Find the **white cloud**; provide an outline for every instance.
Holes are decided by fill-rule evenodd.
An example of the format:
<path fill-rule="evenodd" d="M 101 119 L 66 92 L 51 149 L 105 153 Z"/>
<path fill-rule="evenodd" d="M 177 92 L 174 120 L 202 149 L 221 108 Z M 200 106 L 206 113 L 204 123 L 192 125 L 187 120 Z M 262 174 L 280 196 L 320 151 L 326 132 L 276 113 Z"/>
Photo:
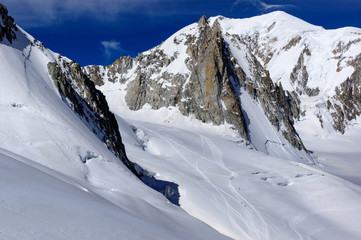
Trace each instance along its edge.
<path fill-rule="evenodd" d="M 101 44 L 103 48 L 103 53 L 107 61 L 108 60 L 112 60 L 111 57 L 117 58 L 122 54 L 127 54 L 127 51 L 122 48 L 120 42 L 115 40 L 110 40 L 112 41 L 102 41 Z"/>
<path fill-rule="evenodd" d="M 233 4 L 233 6 L 236 6 L 242 4 L 243 2 L 247 2 L 251 4 L 259 10 L 262 11 L 274 10 L 279 9 L 283 9 L 291 7 L 293 7 L 293 5 L 289 4 L 268 4 L 261 0 L 236 0 Z"/>

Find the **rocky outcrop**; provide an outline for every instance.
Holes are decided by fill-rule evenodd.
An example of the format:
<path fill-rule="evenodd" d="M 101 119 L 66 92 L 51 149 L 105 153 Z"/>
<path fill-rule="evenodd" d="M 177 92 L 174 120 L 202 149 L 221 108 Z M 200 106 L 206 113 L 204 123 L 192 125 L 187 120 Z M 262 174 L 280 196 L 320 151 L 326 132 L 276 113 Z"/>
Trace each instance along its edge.
<path fill-rule="evenodd" d="M 248 62 L 251 66 L 253 77 L 245 77 L 245 74 L 242 68 L 236 67 L 236 68 L 242 88 L 247 91 L 250 96 L 255 100 L 259 102 L 264 111 L 265 115 L 275 128 L 282 133 L 283 137 L 289 141 L 294 147 L 300 150 L 305 148 L 294 127 L 294 119 L 299 119 L 300 115 L 300 102 L 296 93 L 292 92 L 284 91 L 281 84 L 274 84 L 271 79 L 267 70 L 265 70 L 261 64 L 254 55 Z M 234 66 L 238 66 L 235 62 L 234 61 Z"/>
<path fill-rule="evenodd" d="M 222 124 L 226 122 L 233 125 L 243 138 L 248 139 L 246 123 L 242 111 L 238 96 L 239 92 L 237 83 L 239 82 L 238 77 L 233 67 L 229 51 L 223 38 L 220 30 L 217 25 L 212 28 L 208 25 L 206 17 L 204 15 L 198 23 L 199 29 L 199 37 L 195 40 L 189 42 L 187 52 L 190 57 L 189 63 L 191 72 L 189 82 L 185 87 L 183 95 L 183 99 L 188 99 L 179 104 L 180 110 L 187 114 L 193 114 L 199 119 L 205 122 L 211 122 L 217 125 Z"/>
<path fill-rule="evenodd" d="M 0 23 L 0 43 L 5 38 L 9 41 L 10 45 L 15 39 L 16 41 L 16 33 L 14 32 L 18 31 L 18 30 L 15 23 L 14 24 L 14 19 L 10 16 L 8 16 L 8 11 L 6 7 L 0 3 L 0 14 L 1 18 Z"/>
<path fill-rule="evenodd" d="M 104 83 L 104 79 L 113 83 L 118 82 L 119 82 L 123 83 L 129 79 L 124 76 L 128 71 L 128 70 L 132 69 L 134 65 L 134 62 L 137 62 L 138 58 L 134 59 L 128 56 L 126 57 L 121 57 L 118 59 L 112 64 L 108 66 L 104 66 L 92 65 L 84 67 L 83 70 L 97 86 L 102 86 Z"/>
<path fill-rule="evenodd" d="M 361 115 L 361 53 L 349 64 L 355 68 L 355 70 L 352 75 L 343 82 L 340 86 L 335 89 L 336 94 L 333 99 L 337 102 L 333 104 L 328 100 L 327 106 L 330 111 L 333 118 L 334 123 L 333 124 L 334 128 L 344 134 L 346 128 L 347 122 L 356 119 L 356 117 Z"/>
<path fill-rule="evenodd" d="M 203 122 L 210 123 L 217 125 L 227 123 L 232 124 L 243 138 L 248 139 L 246 123 L 241 108 L 234 82 L 238 82 L 238 77 L 234 71 L 232 65 L 226 44 L 218 27 L 210 27 L 205 16 L 203 16 L 198 23 L 199 37 L 187 36 L 187 50 L 188 57 L 185 62 L 190 74 L 172 74 L 165 72 L 155 81 L 150 78 L 153 71 L 149 73 L 139 70 L 135 79 L 128 85 L 126 101 L 130 109 L 135 110 L 142 108 L 147 102 L 155 109 L 165 106 L 178 106 L 181 113 L 187 116 L 191 115 Z M 162 52 L 157 51 L 151 56 L 146 56 L 147 59 L 158 59 L 155 61 L 147 64 L 155 65 L 160 67 L 167 64 L 166 57 Z"/>
<path fill-rule="evenodd" d="M 118 128 L 118 125 L 114 115 L 110 111 L 106 100 L 104 96 L 100 91 L 96 89 L 94 83 L 83 72 L 79 65 L 73 61 L 69 62 L 60 56 L 59 56 L 57 62 L 48 62 L 48 71 L 64 102 L 72 108 L 74 112 L 78 115 L 91 131 L 92 131 L 106 144 L 107 148 L 121 160 L 132 172 L 138 176 L 133 164 L 127 158 Z"/>
<path fill-rule="evenodd" d="M 168 58 L 161 49 L 155 49 L 154 51 L 148 54 L 139 54 L 134 60 L 137 64 L 137 66 L 134 74 L 135 76 L 134 80 L 129 83 L 127 89 L 127 93 L 125 99 L 128 106 L 131 110 L 137 110 L 143 107 L 147 102 L 151 105 L 153 109 L 158 109 L 162 107 L 174 106 L 181 101 L 182 97 L 181 95 L 182 87 L 186 80 L 186 76 L 182 74 L 177 74 L 166 72 L 161 73 L 162 69 L 166 64 Z M 122 69 L 120 66 L 118 69 Z"/>
<path fill-rule="evenodd" d="M 290 75 L 290 79 L 292 83 L 296 85 L 296 91 L 301 95 L 304 93 L 308 95 L 309 96 L 315 96 L 319 94 L 319 89 L 317 88 L 313 89 L 308 87 L 307 85 L 309 76 L 305 62 L 305 58 L 311 56 L 311 53 L 306 45 L 300 55 L 296 65 L 295 66 L 291 74 Z M 298 38 L 294 41 L 299 41 Z M 290 45 L 291 43 L 293 44 L 291 40 Z"/>
<path fill-rule="evenodd" d="M 288 42 L 288 44 L 283 47 L 282 50 L 288 51 L 289 50 L 293 47 L 294 47 L 301 41 L 302 37 L 301 36 L 297 36 L 293 38 Z"/>

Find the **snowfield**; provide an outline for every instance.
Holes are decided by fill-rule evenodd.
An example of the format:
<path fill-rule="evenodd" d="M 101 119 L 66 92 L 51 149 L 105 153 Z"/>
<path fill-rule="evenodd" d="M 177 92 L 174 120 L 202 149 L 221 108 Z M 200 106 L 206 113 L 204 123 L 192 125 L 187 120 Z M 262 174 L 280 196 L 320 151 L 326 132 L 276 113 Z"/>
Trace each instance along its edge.
<path fill-rule="evenodd" d="M 244 143 L 234 136 L 221 133 L 218 127 L 203 124 L 194 119 L 186 121 L 183 116 L 173 113 L 174 110 L 160 109 L 154 116 L 168 116 L 169 121 L 164 119 L 157 124 L 155 118 L 148 118 L 148 109 L 131 112 L 124 109 L 120 111 L 127 116 L 131 115 L 132 119 L 125 120 L 118 117 L 118 121 L 123 139 L 126 146 L 128 157 L 149 171 L 155 173 L 157 178 L 179 184 L 180 198 L 180 206 L 191 215 L 205 222 L 218 231 L 234 239 L 359 239 L 361 232 L 360 214 L 361 210 L 361 187 L 326 172 L 330 169 L 314 163 L 308 164 L 269 156 Z M 109 101 L 115 112 L 120 108 L 120 104 L 114 105 Z M 185 127 L 181 129 L 174 126 L 182 123 Z M 203 131 L 197 131 L 198 125 L 203 125 Z M 149 119 L 149 121 L 139 121 L 139 119 Z M 346 176 L 348 171 L 343 171 Z"/>
<path fill-rule="evenodd" d="M 361 239 L 361 151 L 358 146 L 361 135 L 360 120 L 356 121 L 345 135 L 319 130 L 315 125 L 318 119 L 309 113 L 296 127 L 309 150 L 313 151 L 312 157 L 294 149 L 276 133 L 258 105 L 245 93 L 241 96 L 243 107 L 249 114 L 251 144 L 244 141 L 228 125 L 214 126 L 182 115 L 176 107 L 162 108 L 156 111 L 146 105 L 139 111 L 129 111 L 124 99 L 126 84 L 106 82 L 100 89 L 106 97 L 110 108 L 116 115 L 120 131 L 129 159 L 143 167 L 158 179 L 176 183 L 180 195 L 179 206 L 172 205 L 164 196 L 145 185 L 126 168 L 87 127 L 71 109 L 62 101 L 46 68 L 49 61 L 56 61 L 58 55 L 35 43 L 33 38 L 20 29 L 17 41 L 12 46 L 5 39 L 0 46 L 0 239 L 187 239 L 288 240 L 293 239 L 356 240 Z M 269 65 L 271 74 L 277 74 L 270 61 Z M 224 25 L 230 32 L 232 26 Z M 315 31 L 324 31 L 316 26 Z"/>
<path fill-rule="evenodd" d="M 2 193 L 0 197 L 0 239 L 170 239 L 228 239 L 205 224 L 189 215 L 182 209 L 173 205 L 162 195 L 146 186 L 129 171 L 84 124 L 78 117 L 61 99 L 47 71 L 47 63 L 56 59 L 57 55 L 49 50 L 30 45 L 29 41 L 34 39 L 22 31 L 18 35 L 18 41 L 12 46 L 3 42 L 0 46 L 0 79 L 1 83 L 0 94 L 0 182 Z"/>

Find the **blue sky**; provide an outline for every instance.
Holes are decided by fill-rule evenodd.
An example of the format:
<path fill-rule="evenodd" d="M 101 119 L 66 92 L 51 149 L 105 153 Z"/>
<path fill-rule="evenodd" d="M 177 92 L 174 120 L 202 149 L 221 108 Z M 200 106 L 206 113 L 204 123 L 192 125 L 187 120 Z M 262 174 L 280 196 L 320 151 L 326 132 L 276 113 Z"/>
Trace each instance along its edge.
<path fill-rule="evenodd" d="M 277 10 L 281 10 L 293 15 L 313 24 L 322 26 L 329 29 L 347 26 L 361 27 L 361 0 L 229 0 L 4 0 L 0 1 L 7 6 L 10 14 L 15 18 L 16 23 L 52 50 L 79 62 L 82 66 L 92 64 L 108 65 L 120 56 L 129 55 L 134 57 L 140 52 L 145 51 L 159 44 L 179 29 L 196 21 L 204 14 L 209 17 L 219 15 L 235 18 L 242 18 L 255 16 Z"/>

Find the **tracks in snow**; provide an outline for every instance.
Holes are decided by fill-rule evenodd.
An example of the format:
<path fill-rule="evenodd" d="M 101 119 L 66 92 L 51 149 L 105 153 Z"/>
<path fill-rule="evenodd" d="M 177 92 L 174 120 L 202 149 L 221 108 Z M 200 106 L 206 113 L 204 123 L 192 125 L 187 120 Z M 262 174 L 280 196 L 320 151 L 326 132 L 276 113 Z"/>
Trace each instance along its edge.
<path fill-rule="evenodd" d="M 248 202 L 231 183 L 239 177 L 236 173 L 227 168 L 222 159 L 222 152 L 211 139 L 198 133 L 200 140 L 201 153 L 192 150 L 178 142 L 146 127 L 142 126 L 142 128 L 158 137 L 171 147 L 175 154 L 195 171 L 204 181 L 198 185 L 205 191 L 209 192 L 211 188 L 214 196 L 214 191 L 217 193 L 211 201 L 215 208 L 222 214 L 223 219 L 227 220 L 236 231 L 231 232 L 233 237 L 245 239 L 269 239 L 268 225 L 262 216 L 253 205 Z M 217 229 L 217 223 L 205 222 L 213 226 Z M 213 169 L 212 171 L 204 170 L 204 167 Z M 218 181 L 220 176 L 221 182 Z M 217 173 L 213 173 L 214 169 Z"/>

